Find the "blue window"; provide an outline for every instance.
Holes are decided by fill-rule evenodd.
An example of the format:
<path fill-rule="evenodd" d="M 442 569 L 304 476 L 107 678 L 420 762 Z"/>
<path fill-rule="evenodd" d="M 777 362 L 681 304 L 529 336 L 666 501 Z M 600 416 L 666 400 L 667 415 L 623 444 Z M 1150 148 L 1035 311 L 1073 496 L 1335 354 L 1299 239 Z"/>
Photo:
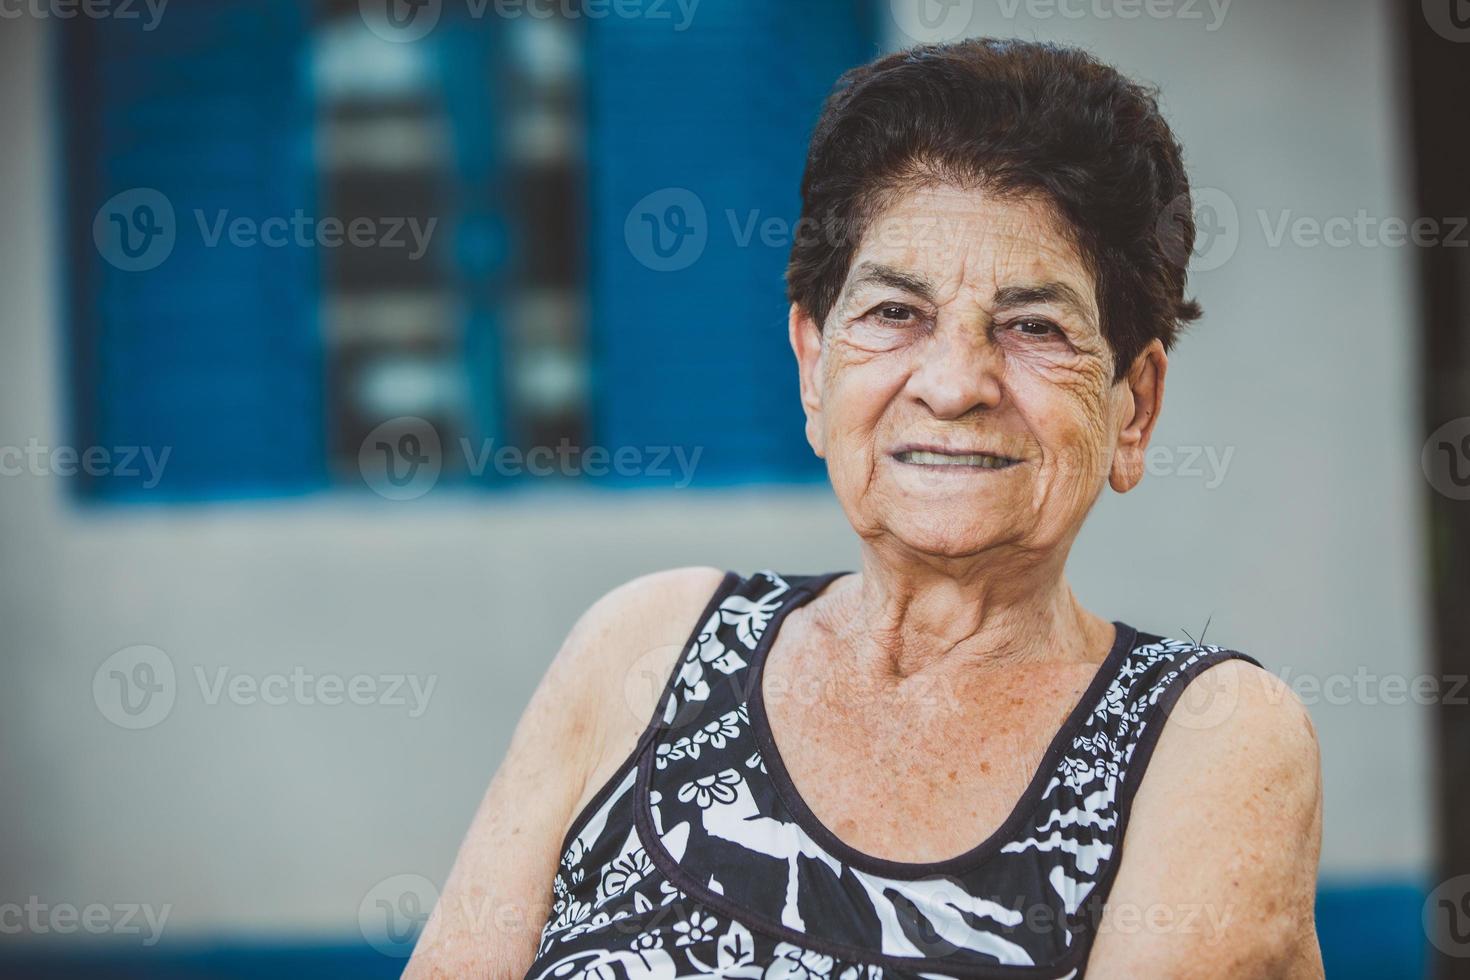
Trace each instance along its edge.
<path fill-rule="evenodd" d="M 356 3 L 283 0 L 174 0 L 150 31 L 135 21 L 79 18 L 60 27 L 67 228 L 65 245 L 72 430 L 76 445 L 166 458 L 161 479 L 149 466 L 77 477 L 84 495 L 107 499 L 219 499 L 363 486 L 358 455 L 385 421 L 420 418 L 438 433 L 446 481 L 482 487 L 516 483 L 483 448 L 558 444 L 697 453 L 696 483 L 806 480 L 821 472 L 805 443 L 786 338 L 782 273 L 799 204 L 797 189 L 809 127 L 834 77 L 876 51 L 867 0 L 701 2 L 687 24 L 679 4 L 642 4 L 643 16 L 505 17 L 495 5 L 443 3 L 429 33 L 405 41 L 371 29 Z M 408 247 L 340 242 L 342 226 L 365 218 L 380 238 L 392 227 Z M 668 483 L 667 476 L 612 471 L 605 482 Z"/>
<path fill-rule="evenodd" d="M 171 5 L 151 32 L 134 20 L 77 18 L 62 29 L 61 76 L 67 174 L 68 287 L 74 439 L 79 446 L 102 447 L 118 458 L 105 477 L 78 476 L 85 490 L 114 496 L 278 493 L 320 485 L 326 472 L 322 425 L 321 350 L 316 326 L 317 275 L 312 254 L 300 247 L 232 249 L 200 232 L 198 214 L 212 231 L 214 218 L 312 212 L 311 103 L 304 75 L 307 32 L 302 5 L 286 0 L 213 0 Z M 129 452 L 168 453 L 163 480 L 154 485 L 147 468 L 121 463 Z"/>
<path fill-rule="evenodd" d="M 806 480 L 823 472 L 804 440 L 794 367 L 787 340 L 783 272 L 799 208 L 799 183 L 809 134 L 822 101 L 839 73 L 877 54 L 868 4 L 839 0 L 702 3 L 685 31 L 666 21 L 608 18 L 588 30 L 588 112 L 592 239 L 590 289 L 596 441 L 609 446 L 668 445 L 702 449 L 697 483 Z"/>

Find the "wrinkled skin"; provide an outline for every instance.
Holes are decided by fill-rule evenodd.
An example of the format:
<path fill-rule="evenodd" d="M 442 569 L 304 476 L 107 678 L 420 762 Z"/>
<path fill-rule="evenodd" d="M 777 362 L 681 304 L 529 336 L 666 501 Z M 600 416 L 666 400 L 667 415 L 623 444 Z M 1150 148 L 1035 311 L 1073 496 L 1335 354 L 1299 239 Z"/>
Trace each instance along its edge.
<path fill-rule="evenodd" d="M 1102 334 L 1093 278 L 1062 225 L 1042 201 L 939 183 L 904 193 L 876 218 L 857 250 L 835 306 L 821 329 L 797 307 L 790 326 L 800 368 L 808 440 L 828 464 L 831 482 L 851 522 L 869 545 L 968 564 L 979 555 L 1054 565 L 1064 554 L 1107 479 L 1118 492 L 1130 489 L 1142 476 L 1144 451 L 1161 403 L 1167 357 L 1155 340 L 1115 384 L 1113 352 Z M 1000 454 L 1021 461 L 1004 470 L 923 466 L 900 462 L 894 452 L 912 445 Z"/>

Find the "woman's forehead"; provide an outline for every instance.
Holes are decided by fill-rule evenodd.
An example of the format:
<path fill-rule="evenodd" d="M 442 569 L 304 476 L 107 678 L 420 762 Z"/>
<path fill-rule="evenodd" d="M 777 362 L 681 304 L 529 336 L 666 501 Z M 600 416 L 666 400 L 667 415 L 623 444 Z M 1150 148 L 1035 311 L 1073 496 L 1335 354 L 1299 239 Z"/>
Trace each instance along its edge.
<path fill-rule="evenodd" d="M 897 195 L 869 224 L 849 269 L 848 286 L 855 285 L 855 276 L 864 268 L 882 266 L 928 282 L 937 292 L 952 293 L 962 288 L 992 291 L 1023 282 L 1061 282 L 1083 295 L 1092 296 L 1093 280 L 1067 229 L 1047 201 L 1036 195 L 1005 194 L 947 184 L 921 186 Z"/>

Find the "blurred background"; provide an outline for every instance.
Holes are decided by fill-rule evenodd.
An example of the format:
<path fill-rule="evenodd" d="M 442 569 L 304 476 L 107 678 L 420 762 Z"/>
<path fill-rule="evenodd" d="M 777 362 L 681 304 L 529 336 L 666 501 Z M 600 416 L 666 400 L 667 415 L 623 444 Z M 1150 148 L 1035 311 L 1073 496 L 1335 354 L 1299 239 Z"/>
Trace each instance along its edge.
<path fill-rule="evenodd" d="M 578 613 L 618 582 L 684 563 L 802 573 L 855 567 L 856 543 L 803 439 L 781 297 L 806 139 L 826 90 L 843 69 L 913 42 L 995 34 L 1079 44 L 1160 89 L 1187 152 L 1201 228 L 1191 285 L 1207 313 L 1173 358 L 1167 408 L 1141 489 L 1101 501 L 1071 559 L 1074 588 L 1096 612 L 1176 637 L 1188 632 L 1253 653 L 1307 701 L 1323 744 L 1326 806 L 1319 926 L 1330 977 L 1470 976 L 1470 744 L 1467 630 L 1470 547 L 1470 183 L 1465 180 L 1470 9 L 1460 0 L 542 0 L 0 0 L 0 665 L 0 974 L 22 976 L 397 975 L 531 690 Z"/>

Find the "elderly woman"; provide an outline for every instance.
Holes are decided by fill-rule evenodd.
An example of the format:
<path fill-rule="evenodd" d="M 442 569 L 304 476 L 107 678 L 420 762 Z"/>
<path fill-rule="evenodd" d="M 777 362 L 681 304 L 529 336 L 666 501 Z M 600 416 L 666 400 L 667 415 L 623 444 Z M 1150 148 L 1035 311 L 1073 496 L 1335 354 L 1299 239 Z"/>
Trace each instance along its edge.
<path fill-rule="evenodd" d="M 1168 351 L 1181 324 L 1200 315 L 1183 291 L 1194 232 L 1180 150 L 1150 93 L 1082 52 L 1042 44 L 980 40 L 897 53 L 846 74 L 826 104 L 809 147 L 801 234 L 789 260 L 790 333 L 809 438 L 861 543 L 861 571 L 807 576 L 685 568 L 641 578 L 609 593 L 577 622 L 531 703 L 471 829 L 408 973 L 502 978 L 1317 977 L 1323 972 L 1312 920 L 1321 806 L 1316 741 L 1301 703 L 1246 655 L 1219 647 L 1164 638 L 1084 610 L 1064 578 L 1068 551 L 1105 483 L 1121 494 L 1137 485 L 1162 406 Z M 653 672 L 664 688 L 649 717 L 628 711 L 628 679 Z"/>

